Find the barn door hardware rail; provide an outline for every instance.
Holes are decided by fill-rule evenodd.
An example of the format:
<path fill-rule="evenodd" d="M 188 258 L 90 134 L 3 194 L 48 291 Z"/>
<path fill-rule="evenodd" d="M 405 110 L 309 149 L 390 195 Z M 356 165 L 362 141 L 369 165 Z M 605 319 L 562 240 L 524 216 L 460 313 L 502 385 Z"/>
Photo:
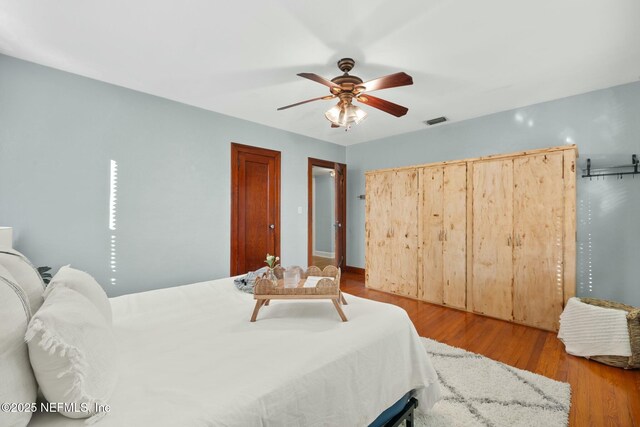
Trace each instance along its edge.
<path fill-rule="evenodd" d="M 608 176 L 615 176 L 622 180 L 624 175 L 632 175 L 635 179 L 635 175 L 640 173 L 638 169 L 639 163 L 637 155 L 633 153 L 632 157 L 632 161 L 631 165 L 612 166 L 608 167 L 592 169 L 591 164 L 591 158 L 587 159 L 586 169 L 583 169 L 583 173 L 582 178 L 596 178 Z"/>

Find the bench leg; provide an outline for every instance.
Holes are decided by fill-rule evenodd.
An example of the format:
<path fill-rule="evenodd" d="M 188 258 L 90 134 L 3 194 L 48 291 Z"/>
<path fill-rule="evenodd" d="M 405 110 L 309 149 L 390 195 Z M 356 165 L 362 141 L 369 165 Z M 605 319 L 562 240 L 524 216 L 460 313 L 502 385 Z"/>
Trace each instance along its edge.
<path fill-rule="evenodd" d="M 269 306 L 270 301 L 268 298 L 266 301 L 265 299 L 264 306 Z"/>
<path fill-rule="evenodd" d="M 339 301 L 339 299 L 332 299 L 331 301 L 333 302 L 334 306 L 338 312 L 338 313 L 344 323 L 345 322 L 348 320 L 341 307 Z"/>
<path fill-rule="evenodd" d="M 347 305 L 348 305 L 348 304 L 341 291 L 340 293 L 340 299 L 342 304 Z"/>
<path fill-rule="evenodd" d="M 262 306 L 265 302 L 265 300 L 256 300 L 256 304 L 254 308 L 253 313 L 251 317 L 251 322 L 255 322 L 259 311 Z"/>

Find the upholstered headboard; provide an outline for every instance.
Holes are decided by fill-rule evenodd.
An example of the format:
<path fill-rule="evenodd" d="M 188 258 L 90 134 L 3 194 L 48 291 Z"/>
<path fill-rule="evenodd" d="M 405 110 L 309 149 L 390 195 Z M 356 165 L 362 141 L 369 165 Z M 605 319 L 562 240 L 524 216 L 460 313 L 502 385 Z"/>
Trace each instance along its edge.
<path fill-rule="evenodd" d="M 0 325 L 0 377 L 0 402 L 11 402 L 32 403 L 36 401 L 37 386 L 35 377 L 31 368 L 25 334 L 32 315 L 31 305 L 28 296 L 8 268 L 0 263 Z M 0 424 L 5 425 L 26 425 L 31 417 L 31 413 L 20 411 L 16 412 L 4 411 L 0 416 Z"/>
<path fill-rule="evenodd" d="M 2 248 L 0 251 L 0 264 L 12 275 L 16 282 L 24 291 L 28 298 L 30 307 L 31 313 L 35 313 L 42 304 L 44 300 L 43 295 L 46 286 L 41 277 L 38 271 L 24 255 L 14 249 Z"/>

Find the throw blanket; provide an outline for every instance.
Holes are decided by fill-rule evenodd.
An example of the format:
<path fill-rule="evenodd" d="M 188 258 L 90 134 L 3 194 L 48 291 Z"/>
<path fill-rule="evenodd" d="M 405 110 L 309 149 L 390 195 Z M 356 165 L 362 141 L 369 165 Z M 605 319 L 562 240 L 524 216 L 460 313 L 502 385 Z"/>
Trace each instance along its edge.
<path fill-rule="evenodd" d="M 254 293 L 254 289 L 255 281 L 262 275 L 267 272 L 268 267 L 264 267 L 254 272 L 250 272 L 245 276 L 240 278 L 234 279 L 234 283 L 238 289 L 244 292 L 252 294 Z"/>
<path fill-rule="evenodd" d="M 632 356 L 626 316 L 626 312 L 622 310 L 599 307 L 584 303 L 577 298 L 570 298 L 560 318 L 560 326 L 558 338 L 564 342 L 567 353 L 577 356 L 589 357 L 599 355 Z"/>

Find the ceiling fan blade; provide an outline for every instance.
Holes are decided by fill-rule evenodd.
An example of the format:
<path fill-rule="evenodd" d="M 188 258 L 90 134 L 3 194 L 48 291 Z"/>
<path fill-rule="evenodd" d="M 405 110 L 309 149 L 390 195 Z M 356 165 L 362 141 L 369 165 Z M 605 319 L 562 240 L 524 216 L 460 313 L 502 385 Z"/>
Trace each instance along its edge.
<path fill-rule="evenodd" d="M 358 86 L 364 86 L 366 89 L 362 92 L 367 92 L 384 89 L 402 86 L 411 85 L 413 84 L 413 80 L 411 76 L 403 72 L 393 74 L 389 75 L 372 80 L 366 82 Z"/>
<path fill-rule="evenodd" d="M 361 102 L 365 104 L 378 109 L 395 116 L 398 117 L 404 116 L 408 111 L 408 108 L 399 105 L 367 94 L 357 97 L 356 99 Z"/>
<path fill-rule="evenodd" d="M 312 73 L 299 73 L 298 76 L 309 79 L 316 82 L 320 83 L 331 88 L 340 88 L 340 86 L 327 79 L 324 78 L 316 74 Z"/>
<path fill-rule="evenodd" d="M 335 95 L 326 95 L 328 96 L 324 96 L 311 99 L 303 101 L 289 105 L 282 107 L 281 107 L 277 109 L 278 111 L 286 109 L 300 105 L 311 102 L 319 100 L 326 100 L 331 99 L 335 97 Z"/>
<path fill-rule="evenodd" d="M 333 128 L 339 128 L 340 126 L 333 123 L 332 122 L 330 127 Z"/>

